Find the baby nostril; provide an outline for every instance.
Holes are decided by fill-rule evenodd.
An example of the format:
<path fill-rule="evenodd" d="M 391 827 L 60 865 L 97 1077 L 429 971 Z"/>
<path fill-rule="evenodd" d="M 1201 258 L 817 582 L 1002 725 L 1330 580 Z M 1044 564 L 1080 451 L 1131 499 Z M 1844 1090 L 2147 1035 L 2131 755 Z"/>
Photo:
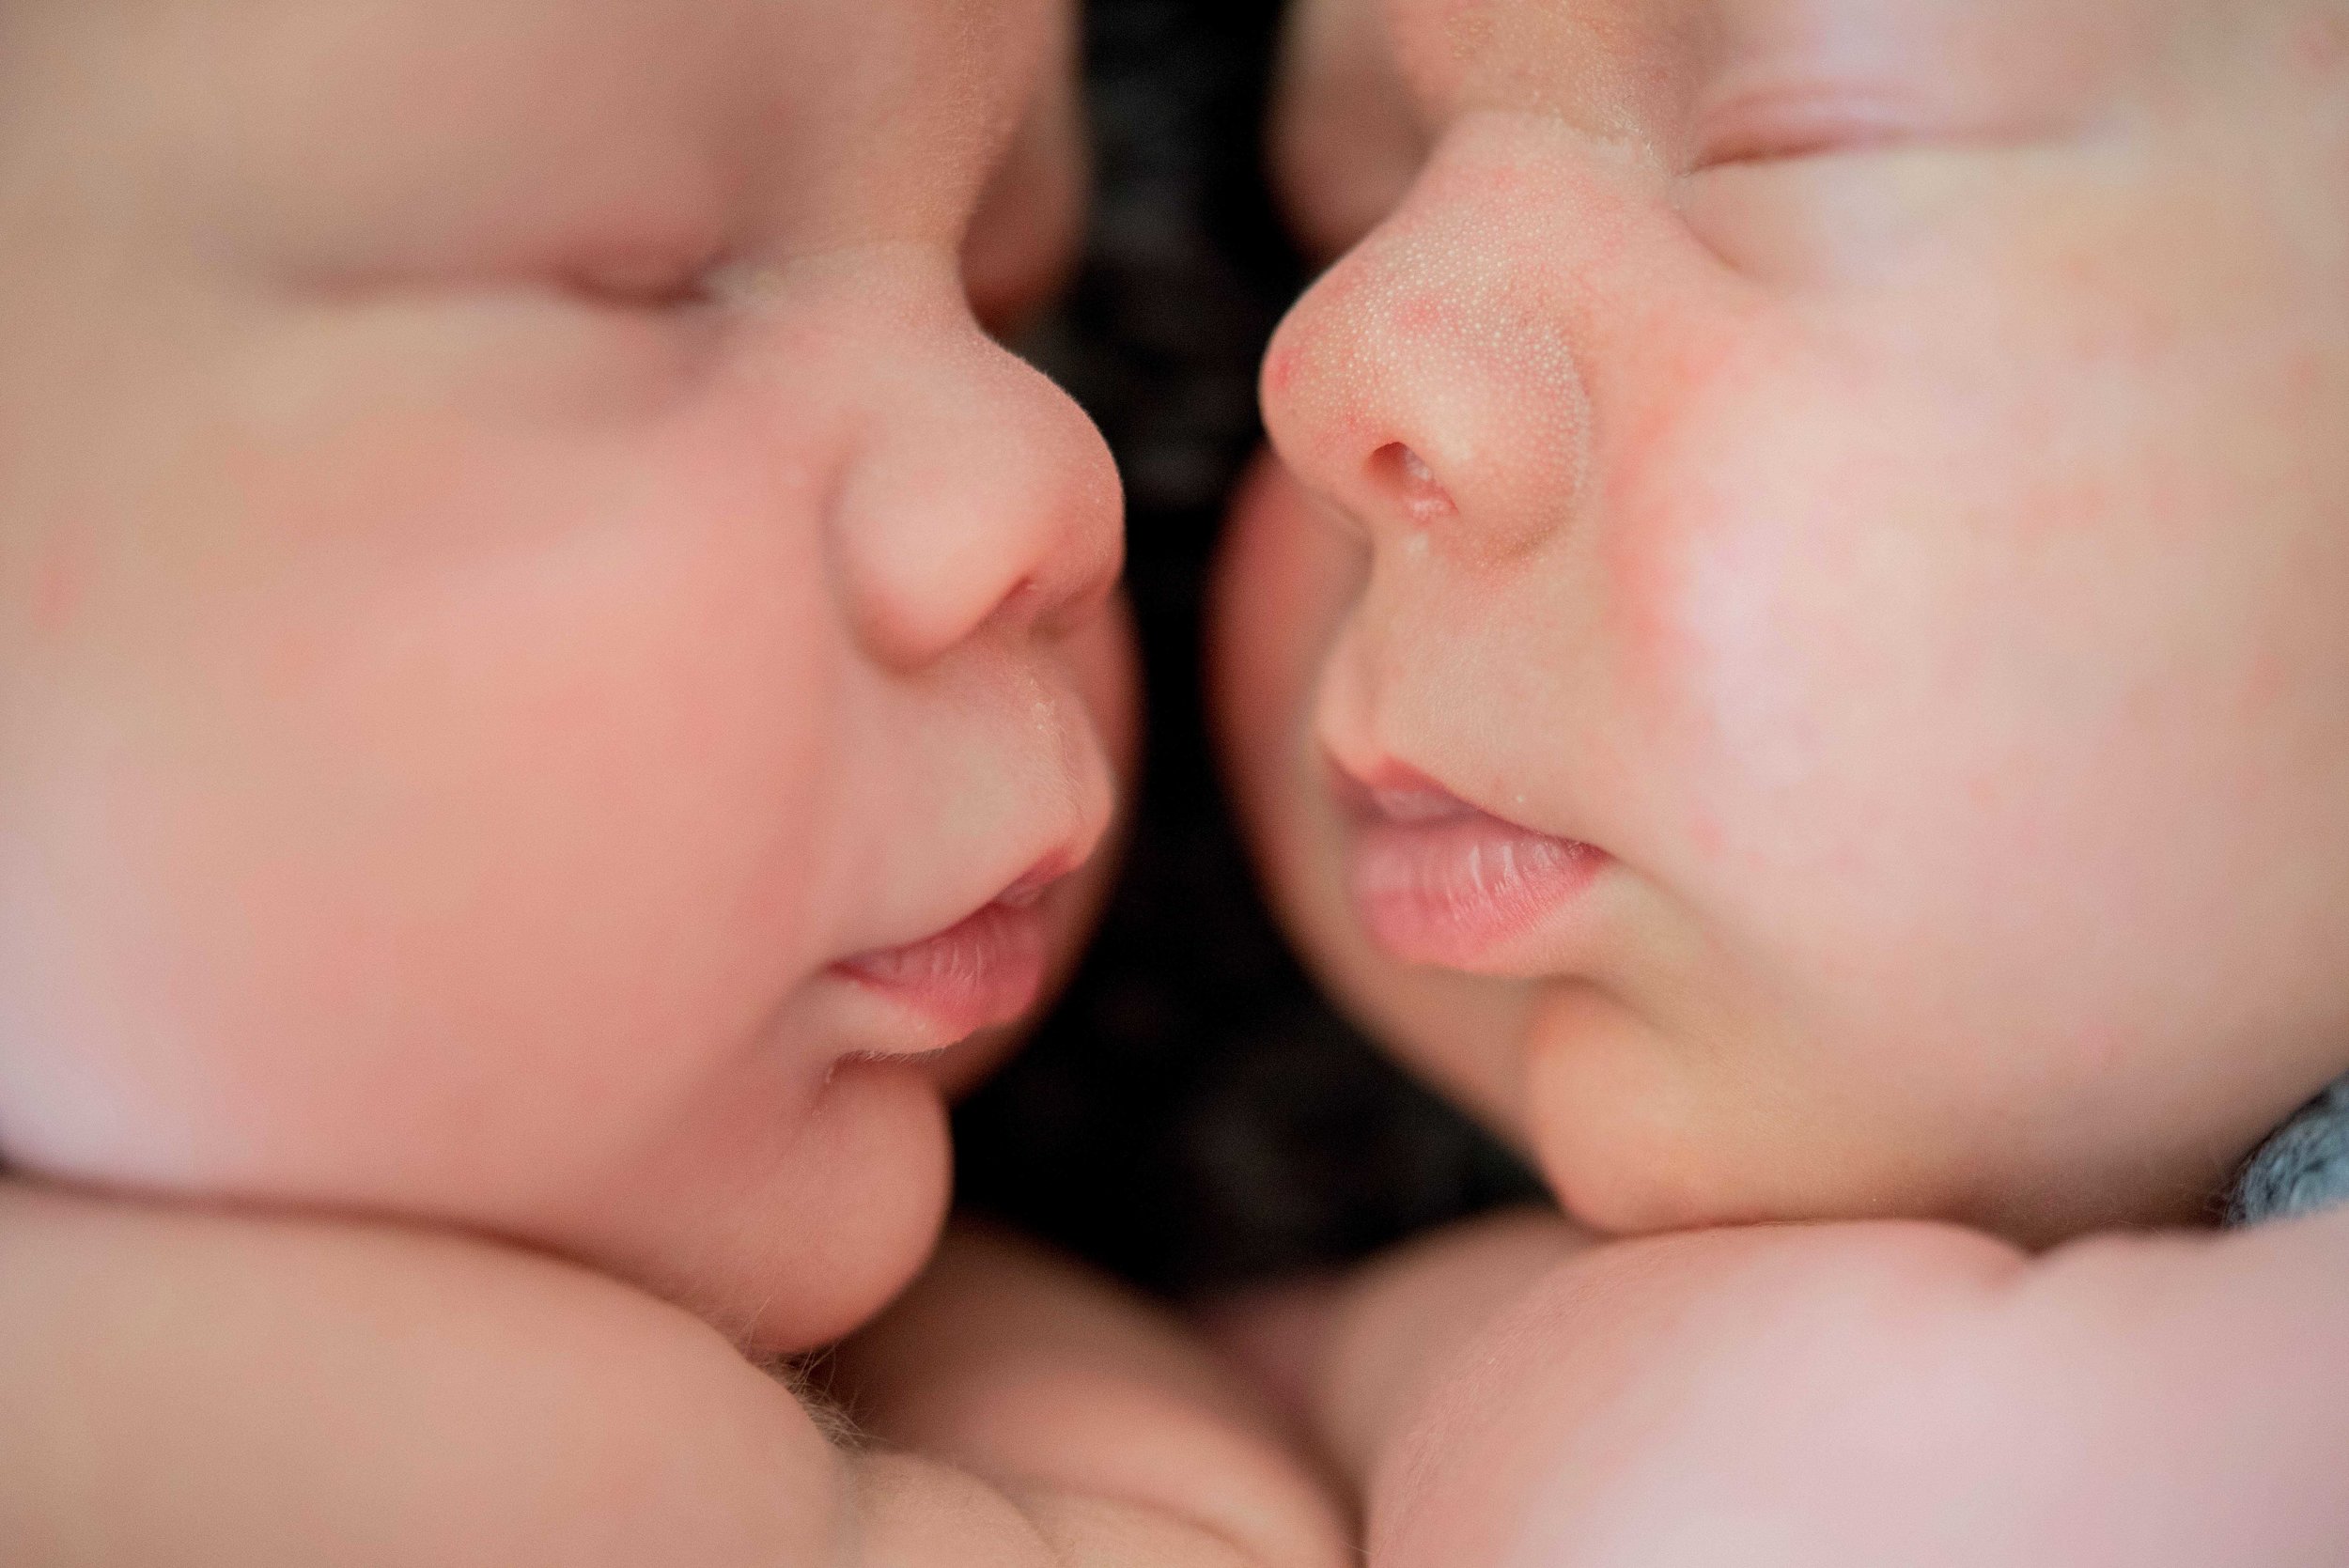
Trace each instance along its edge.
<path fill-rule="evenodd" d="M 1373 474 L 1382 488 L 1396 495 L 1416 521 L 1430 522 L 1454 515 L 1457 507 L 1431 467 L 1412 449 L 1402 442 L 1390 442 L 1373 455 L 1371 461 Z"/>

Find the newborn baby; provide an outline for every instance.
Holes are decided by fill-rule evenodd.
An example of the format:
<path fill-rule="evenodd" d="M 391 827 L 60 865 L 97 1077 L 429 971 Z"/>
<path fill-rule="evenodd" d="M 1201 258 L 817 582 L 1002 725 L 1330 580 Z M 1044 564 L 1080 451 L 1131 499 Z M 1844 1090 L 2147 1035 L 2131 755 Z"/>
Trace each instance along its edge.
<path fill-rule="evenodd" d="M 1301 234 L 1346 256 L 1298 306 L 1268 353 L 1262 392 L 1277 457 L 1242 500 L 1223 577 L 1219 678 L 1232 771 L 1277 901 L 1327 983 L 1372 1030 L 1539 1163 L 1579 1230 L 1517 1218 L 1434 1243 L 1256 1327 L 1370 1498 L 1375 1564 L 2295 1564 L 2348 1560 L 2349 1214 L 2215 1235 L 2204 1230 L 2247 1155 L 2349 1063 L 2349 8 L 2309 0 L 1311 0 L 1298 22 L 1278 148 Z"/>
<path fill-rule="evenodd" d="M 0 1560 L 38 1563 L 976 1563 L 1336 1564 L 1346 1531 L 1263 1411 L 1160 1317 L 1083 1274 L 1002 1238 L 964 1234 L 899 1311 L 832 1369 L 865 1435 L 925 1453 L 840 1444 L 768 1368 L 868 1321 L 925 1263 L 946 1201 L 945 1091 L 983 1069 L 1079 935 L 1131 725 L 1115 472 L 1075 405 L 983 333 L 1032 305 L 1066 265 L 1079 200 L 1068 11 L 1055 0 L 0 0 Z"/>

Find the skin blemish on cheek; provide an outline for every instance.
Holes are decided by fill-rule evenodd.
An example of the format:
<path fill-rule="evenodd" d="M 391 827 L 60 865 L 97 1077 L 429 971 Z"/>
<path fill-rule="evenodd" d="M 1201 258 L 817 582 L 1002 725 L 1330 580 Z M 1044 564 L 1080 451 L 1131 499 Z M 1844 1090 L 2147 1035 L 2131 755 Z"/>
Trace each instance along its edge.
<path fill-rule="evenodd" d="M 2349 20 L 2336 15 L 2320 14 L 2304 17 L 2292 28 L 2288 46 L 2290 62 L 2308 76 L 2321 80 L 2338 75 L 2349 67 Z"/>
<path fill-rule="evenodd" d="M 1689 589 L 1688 573 L 1676 529 L 1657 519 L 1626 520 L 1626 525 L 1609 530 L 1603 547 L 1605 579 L 1615 635 L 1626 675 L 1650 700 L 1668 699 L 1678 691 L 1695 654 L 1694 641 L 1682 622 L 1682 608 Z"/>
<path fill-rule="evenodd" d="M 2040 544 L 2092 531 L 2115 512 L 2116 501 L 2109 482 L 2091 475 L 2052 482 L 2034 494 L 2031 505 L 2016 508 L 2009 539 L 2015 544 Z"/>
<path fill-rule="evenodd" d="M 1719 819 L 1708 812 L 1700 809 L 1693 812 L 1688 819 L 1688 829 L 1691 845 L 1703 858 L 1709 862 L 1719 862 L 1723 859 L 1727 846 L 1727 835 Z"/>
<path fill-rule="evenodd" d="M 2262 717 L 2279 710 L 2292 691 L 2292 673 L 2288 660 L 2280 654 L 2271 649 L 2260 652 L 2252 660 L 2244 676 L 2241 702 L 2247 714 Z"/>
<path fill-rule="evenodd" d="M 2309 413 L 2320 408 L 2322 396 L 2326 388 L 2329 367 L 2324 356 L 2312 351 L 2303 351 L 2292 357 L 2284 373 L 2283 389 L 2288 407 L 2295 413 Z"/>
<path fill-rule="evenodd" d="M 70 628 L 88 598 L 93 571 L 86 546 L 75 536 L 68 536 L 52 541 L 38 556 L 32 571 L 29 621 L 36 636 L 45 642 L 61 636 Z"/>

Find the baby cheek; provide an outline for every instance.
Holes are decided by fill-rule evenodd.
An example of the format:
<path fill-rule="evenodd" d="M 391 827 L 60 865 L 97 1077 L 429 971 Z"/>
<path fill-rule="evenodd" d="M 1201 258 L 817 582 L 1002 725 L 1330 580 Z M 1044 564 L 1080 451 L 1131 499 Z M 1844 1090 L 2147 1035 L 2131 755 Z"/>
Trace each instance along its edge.
<path fill-rule="evenodd" d="M 1828 619 L 1797 612 L 1805 583 L 1839 548 L 1815 495 L 1767 495 L 1770 433 L 1760 411 L 1782 392 L 1766 382 L 1747 390 L 1693 380 L 1608 455 L 1605 489 L 1594 513 L 1596 573 L 1602 589 L 1608 672 L 1631 756 L 1650 759 L 1638 787 L 1663 790 L 1676 804 L 1672 831 L 1708 858 L 1725 847 L 1737 794 L 1759 784 L 1782 791 L 1807 775 L 1817 740 L 1817 709 L 1805 696 L 1819 641 L 1836 635 Z"/>
<path fill-rule="evenodd" d="M 62 637 L 70 628 L 89 595 L 96 566 L 86 541 L 76 534 L 52 539 L 34 555 L 27 618 L 36 643 L 51 643 Z"/>
<path fill-rule="evenodd" d="M 1938 833 L 1963 830 L 1937 782 L 1979 737 L 1965 732 L 1962 695 L 1979 674 L 1981 572 L 1960 528 L 1941 527 L 1931 499 L 1952 489 L 1931 457 L 1931 420 L 1919 427 L 1870 387 L 1799 359 L 1769 359 L 1723 367 L 1654 428 L 1639 462 L 1613 465 L 1597 539 L 1612 688 L 1658 855 L 1703 877 L 1853 877 L 1872 860 L 1913 843 L 1922 816 L 1939 816 Z"/>
<path fill-rule="evenodd" d="M 818 795 L 822 615 L 792 592 L 816 573 L 791 551 L 776 498 L 692 449 L 546 451 L 412 428 L 262 475 L 242 472 L 229 602 L 186 615 L 170 644 L 145 650 L 138 754 L 105 791 L 142 827 L 150 908 L 113 922 L 138 940 L 110 960 L 127 974 L 170 961 L 174 981 L 133 989 L 179 1010 L 148 1032 L 209 1042 L 179 1072 L 190 1161 L 226 1162 L 217 1179 L 396 1204 L 421 1200 L 430 1151 L 491 1105 L 535 1105 L 514 1135 L 460 1161 L 487 1191 L 538 1184 L 630 1126 L 697 1071 L 694 1044 L 736 1036 L 810 938 L 803 903 Z M 317 519 L 335 520 L 330 540 L 304 537 Z M 239 910 L 233 930 L 208 911 Z"/>
<path fill-rule="evenodd" d="M 2030 458 L 2027 428 L 1967 423 L 1966 408 L 1932 386 L 1873 385 L 1812 369 L 1703 411 L 1666 439 L 1652 480 L 1615 513 L 1605 543 L 1619 700 L 1637 746 L 1645 859 L 1697 902 L 1724 941 L 1816 1003 L 1870 1009 L 1873 1032 L 1919 1035 L 1899 997 L 2052 952 L 2058 932 L 2094 921 L 2096 899 L 2147 879 L 2120 870 L 2121 825 L 2148 795 L 2134 768 L 2155 753 L 2133 739 L 2127 629 L 2095 626 L 2123 567 L 2094 528 L 2113 504 L 2092 474 L 2042 473 Z"/>

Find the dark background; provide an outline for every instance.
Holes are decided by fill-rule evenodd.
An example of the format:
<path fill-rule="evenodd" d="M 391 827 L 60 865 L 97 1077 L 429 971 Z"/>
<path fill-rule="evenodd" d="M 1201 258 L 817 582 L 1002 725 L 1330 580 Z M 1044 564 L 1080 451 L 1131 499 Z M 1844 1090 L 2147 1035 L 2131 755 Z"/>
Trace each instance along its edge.
<path fill-rule="evenodd" d="M 1228 491 L 1260 438 L 1253 382 L 1265 339 L 1305 279 L 1281 231 L 1261 178 L 1263 106 L 1280 7 L 1271 0 L 1092 0 L 1085 54 L 1097 182 L 1086 262 L 1071 296 L 1024 348 L 1086 406 L 1116 449 L 1129 495 L 1129 585 L 1143 641 L 1149 731 L 1138 821 L 1124 877 L 1098 938 L 1066 999 L 1026 1052 L 967 1105 L 957 1120 L 962 1197 L 1154 1290 L 1190 1296 L 1353 1258 L 1419 1229 L 1538 1190 L 1518 1166 L 1389 1066 L 1315 997 L 1264 913 L 1219 795 L 1201 715 L 1199 628 L 1202 587 Z"/>

